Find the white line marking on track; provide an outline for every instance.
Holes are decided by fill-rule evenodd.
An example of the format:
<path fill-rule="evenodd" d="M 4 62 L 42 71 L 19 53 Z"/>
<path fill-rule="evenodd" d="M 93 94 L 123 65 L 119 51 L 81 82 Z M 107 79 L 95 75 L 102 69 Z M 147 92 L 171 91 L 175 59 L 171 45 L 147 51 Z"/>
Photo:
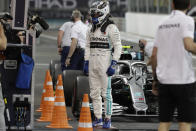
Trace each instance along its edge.
<path fill-rule="evenodd" d="M 41 83 L 39 84 L 35 84 L 36 87 L 43 87 L 43 84 Z"/>
<path fill-rule="evenodd" d="M 57 40 L 57 37 L 52 36 L 48 35 L 41 34 L 43 35 L 40 36 L 43 38 L 45 38 L 53 40 Z"/>
<path fill-rule="evenodd" d="M 43 63 L 36 63 L 35 66 L 49 66 L 49 64 Z"/>

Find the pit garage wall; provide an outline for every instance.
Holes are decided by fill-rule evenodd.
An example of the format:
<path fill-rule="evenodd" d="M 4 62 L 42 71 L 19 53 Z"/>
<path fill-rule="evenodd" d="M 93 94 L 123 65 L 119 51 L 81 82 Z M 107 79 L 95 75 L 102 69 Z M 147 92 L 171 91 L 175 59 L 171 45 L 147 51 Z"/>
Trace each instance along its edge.
<path fill-rule="evenodd" d="M 141 13 L 137 13 L 127 12 L 125 15 L 125 26 L 126 32 L 132 33 L 137 35 L 147 37 L 154 38 L 157 28 L 159 24 L 164 18 L 168 16 L 169 15 L 162 15 Z"/>

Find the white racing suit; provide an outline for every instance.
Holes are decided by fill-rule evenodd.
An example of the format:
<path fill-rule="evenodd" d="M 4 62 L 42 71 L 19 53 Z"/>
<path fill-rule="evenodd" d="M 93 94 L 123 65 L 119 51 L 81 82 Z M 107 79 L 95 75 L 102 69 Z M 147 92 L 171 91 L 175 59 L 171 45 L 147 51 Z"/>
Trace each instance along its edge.
<path fill-rule="evenodd" d="M 89 74 L 90 94 L 91 99 L 92 97 L 94 112 L 95 116 L 99 119 L 102 118 L 102 97 L 104 101 L 104 103 L 105 117 L 110 119 L 112 114 L 112 105 L 111 84 L 111 77 L 108 77 L 106 73 L 108 68 L 110 65 L 112 60 L 118 61 L 119 57 L 120 57 L 122 48 L 120 36 L 120 33 L 118 29 L 115 24 L 111 24 L 109 25 L 108 25 L 105 32 L 101 32 L 100 28 L 96 29 L 95 32 L 91 32 L 90 29 L 87 33 L 87 42 L 85 50 L 85 60 L 88 61 L 89 59 Z M 112 54 L 112 48 L 114 48 L 113 56 Z"/>

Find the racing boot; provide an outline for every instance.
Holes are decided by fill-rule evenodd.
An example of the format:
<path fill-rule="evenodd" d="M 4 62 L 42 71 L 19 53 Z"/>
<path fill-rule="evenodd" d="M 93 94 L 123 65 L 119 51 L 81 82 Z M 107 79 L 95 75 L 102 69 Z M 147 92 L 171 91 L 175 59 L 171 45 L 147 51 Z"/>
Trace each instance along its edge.
<path fill-rule="evenodd" d="M 103 128 L 110 128 L 111 126 L 111 119 L 107 118 L 104 119 Z"/>
<path fill-rule="evenodd" d="M 95 119 L 92 124 L 93 124 L 93 128 L 94 127 L 102 126 L 103 125 L 102 118 L 100 119 L 95 118 Z"/>

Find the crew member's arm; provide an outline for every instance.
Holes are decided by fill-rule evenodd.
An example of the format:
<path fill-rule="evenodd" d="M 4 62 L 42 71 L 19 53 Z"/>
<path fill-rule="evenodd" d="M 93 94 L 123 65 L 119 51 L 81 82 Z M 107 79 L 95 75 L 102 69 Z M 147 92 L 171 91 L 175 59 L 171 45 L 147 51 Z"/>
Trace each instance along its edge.
<path fill-rule="evenodd" d="M 149 58 L 148 63 L 147 61 L 147 65 L 151 65 L 151 58 L 154 45 L 154 43 L 152 42 L 147 42 L 146 40 L 142 39 L 139 41 L 144 44 L 144 48 L 145 52 Z"/>
<path fill-rule="evenodd" d="M 153 95 L 158 96 L 158 90 L 156 86 L 157 82 L 156 67 L 157 69 L 157 49 L 158 51 L 157 47 L 154 47 L 152 52 L 151 61 L 152 66 L 153 76 L 154 80 L 152 84 L 152 94 L 155 94 Z"/>
<path fill-rule="evenodd" d="M 185 37 L 187 38 L 184 38 L 184 45 L 186 50 L 196 55 L 196 43 L 194 43 L 193 38 L 189 37 Z"/>
<path fill-rule="evenodd" d="M 151 61 L 152 65 L 153 77 L 156 78 L 156 74 L 157 60 L 157 47 L 154 47 L 152 52 Z"/>
<path fill-rule="evenodd" d="M 68 55 L 66 61 L 66 63 L 65 63 L 67 66 L 70 65 L 70 59 L 72 56 L 76 48 L 77 44 L 77 39 L 75 38 L 71 38 L 72 41 L 71 44 Z"/>
<path fill-rule="evenodd" d="M 62 45 L 62 40 L 64 33 L 65 28 L 66 30 L 66 24 L 63 24 L 59 30 L 57 40 L 58 51 L 60 55 L 62 51 L 61 43 Z"/>
<path fill-rule="evenodd" d="M 7 45 L 7 39 L 4 33 L 4 30 L 2 25 L 0 23 L 0 50 L 5 50 Z"/>
<path fill-rule="evenodd" d="M 72 27 L 71 32 L 71 41 L 72 39 L 69 51 L 65 64 L 66 66 L 70 65 L 70 60 L 72 56 L 75 51 L 78 41 L 79 33 L 80 35 L 80 30 L 78 29 L 78 25 L 77 27 L 76 25 Z"/>
<path fill-rule="evenodd" d="M 161 38 L 160 40 L 161 36 L 159 35 L 159 33 L 160 35 L 159 30 L 158 28 L 155 38 L 154 45 L 151 58 L 152 70 L 154 80 L 152 84 L 152 94 L 155 94 L 153 95 L 158 96 L 158 88 L 156 86 L 158 80 L 156 72 L 157 64 L 157 56 L 159 44 L 161 42 Z"/>
<path fill-rule="evenodd" d="M 110 25 L 109 28 L 109 36 L 110 40 L 113 45 L 114 49 L 113 58 L 113 60 L 118 61 L 121 55 L 122 47 L 121 42 L 120 33 L 118 29 L 115 25 Z"/>
<path fill-rule="evenodd" d="M 59 29 L 57 40 L 58 48 L 61 48 L 62 40 L 64 33 L 64 31 L 60 30 Z"/>
<path fill-rule="evenodd" d="M 194 20 L 192 19 L 189 21 L 188 21 L 183 25 L 182 30 L 183 36 L 184 46 L 186 50 L 194 54 L 196 54 L 196 43 L 194 43 L 194 31 L 195 27 L 194 24 Z"/>
<path fill-rule="evenodd" d="M 69 23 L 64 23 L 59 29 L 58 34 L 57 41 L 58 51 L 60 55 L 62 51 L 62 41 L 65 31 L 66 30 L 68 25 L 67 24 Z"/>

